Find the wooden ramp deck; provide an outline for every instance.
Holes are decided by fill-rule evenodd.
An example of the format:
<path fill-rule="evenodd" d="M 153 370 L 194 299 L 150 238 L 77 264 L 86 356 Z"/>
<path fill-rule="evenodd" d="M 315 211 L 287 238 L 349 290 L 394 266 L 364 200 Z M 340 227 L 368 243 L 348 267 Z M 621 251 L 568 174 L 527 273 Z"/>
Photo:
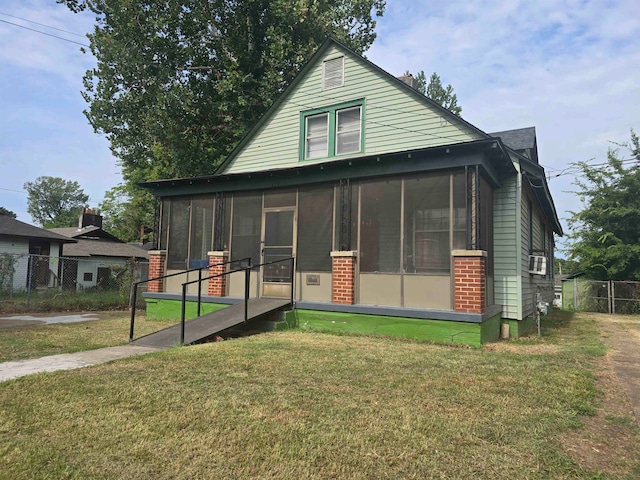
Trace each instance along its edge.
<path fill-rule="evenodd" d="M 229 328 L 244 323 L 244 302 L 239 303 L 185 322 L 185 345 L 191 344 L 209 337 Z M 165 348 L 180 344 L 180 322 L 178 324 L 138 338 L 129 343 L 132 345 Z M 249 299 L 248 306 L 248 321 L 282 309 L 291 304 L 290 299 L 266 298 Z"/>

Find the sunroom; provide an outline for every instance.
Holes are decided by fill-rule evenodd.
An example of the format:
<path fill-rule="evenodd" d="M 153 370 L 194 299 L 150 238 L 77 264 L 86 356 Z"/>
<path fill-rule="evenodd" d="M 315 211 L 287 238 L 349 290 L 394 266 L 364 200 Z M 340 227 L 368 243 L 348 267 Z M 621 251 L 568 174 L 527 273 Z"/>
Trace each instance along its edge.
<path fill-rule="evenodd" d="M 159 251 L 151 253 L 162 260 L 161 271 L 170 275 L 229 261 L 226 269 L 269 263 L 252 271 L 249 290 L 250 297 L 288 297 L 292 294 L 298 308 L 332 311 L 374 312 L 412 317 L 469 320 L 469 314 L 485 315 L 493 304 L 493 199 L 501 171 L 515 173 L 500 144 L 494 140 L 339 161 L 284 170 L 149 182 L 145 185 L 161 198 Z M 230 302 L 244 296 L 245 280 L 243 271 L 230 274 L 217 289 L 203 287 L 210 301 Z M 183 283 L 198 278 L 197 270 L 165 279 L 160 293 L 179 294 Z M 477 268 L 476 277 L 462 283 L 456 280 L 456 262 L 470 260 Z M 196 294 L 198 286 L 192 283 L 188 293 Z M 455 312 L 466 314 L 456 318 Z"/>

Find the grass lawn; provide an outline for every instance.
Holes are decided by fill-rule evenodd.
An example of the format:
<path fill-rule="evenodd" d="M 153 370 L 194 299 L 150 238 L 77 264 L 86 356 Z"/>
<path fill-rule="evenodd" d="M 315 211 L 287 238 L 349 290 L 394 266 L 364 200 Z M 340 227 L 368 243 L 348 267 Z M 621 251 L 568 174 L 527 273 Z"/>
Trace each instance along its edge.
<path fill-rule="evenodd" d="M 119 345 L 128 344 L 129 326 L 130 319 L 129 312 L 95 312 L 100 319 L 76 323 L 18 327 L 9 329 L 0 329 L 0 362 L 33 358 L 56 354 L 67 353 Z M 168 321 L 146 321 L 144 315 L 138 314 L 136 318 L 135 333 L 136 337 L 152 332 L 176 323 L 174 320 Z"/>
<path fill-rule="evenodd" d="M 280 332 L 150 354 L 85 369 L 25 377 L 0 384 L 0 478 L 16 480 L 34 478 L 116 479 L 271 478 L 285 479 L 320 478 L 334 479 L 431 478 L 639 478 L 638 456 L 630 455 L 610 459 L 602 469 L 582 466 L 574 459 L 565 437 L 570 434 L 572 443 L 586 441 L 584 422 L 599 415 L 602 399 L 597 380 L 605 349 L 600 342 L 596 319 L 559 313 L 545 320 L 545 337 L 491 344 L 484 348 L 466 349 L 381 338 L 296 332 Z M 617 428 L 625 428 L 634 446 L 638 444 L 638 429 L 612 416 Z"/>

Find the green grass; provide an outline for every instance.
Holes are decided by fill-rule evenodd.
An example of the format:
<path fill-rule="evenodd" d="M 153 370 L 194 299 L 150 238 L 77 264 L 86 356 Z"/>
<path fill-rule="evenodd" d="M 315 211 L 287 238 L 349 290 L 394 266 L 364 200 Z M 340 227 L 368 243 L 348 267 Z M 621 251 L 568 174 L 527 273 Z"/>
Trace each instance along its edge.
<path fill-rule="evenodd" d="M 0 300 L 0 313 L 6 314 L 11 313 L 71 311 L 93 311 L 116 310 L 126 310 L 129 305 L 129 294 L 118 291 L 82 291 L 78 292 L 62 291 L 52 289 L 42 292 L 36 291 L 28 298 L 26 293 L 15 294 L 10 298 L 5 297 Z M 141 301 L 136 303 L 140 305 Z"/>
<path fill-rule="evenodd" d="M 10 329 L 0 329 L 0 362 L 33 358 L 56 354 L 67 353 L 119 345 L 128 344 L 129 326 L 130 318 L 128 312 L 98 312 L 99 320 L 75 323 L 18 327 Z M 138 337 L 176 323 L 175 320 L 163 321 L 146 321 L 144 315 L 138 314 L 136 318 L 135 336 Z"/>
<path fill-rule="evenodd" d="M 509 342 L 506 348 L 465 349 L 375 337 L 332 335 L 293 331 L 266 334 L 223 342 L 170 350 L 80 370 L 30 376 L 0 384 L 0 479 L 56 478 L 95 479 L 129 478 L 144 479 L 239 478 L 365 478 L 608 478 L 600 473 L 577 466 L 563 451 L 558 438 L 563 432 L 579 428 L 585 415 L 592 415 L 598 403 L 592 364 L 599 354 L 597 331 L 568 316 L 546 317 L 545 338 L 531 342 Z"/>

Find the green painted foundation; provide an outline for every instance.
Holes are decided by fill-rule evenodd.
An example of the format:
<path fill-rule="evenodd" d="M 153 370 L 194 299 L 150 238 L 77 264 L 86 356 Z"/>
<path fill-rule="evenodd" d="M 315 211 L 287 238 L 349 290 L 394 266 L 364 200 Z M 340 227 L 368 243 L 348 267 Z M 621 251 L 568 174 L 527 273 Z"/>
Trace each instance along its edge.
<path fill-rule="evenodd" d="M 495 316 L 481 323 L 471 323 L 450 321 L 383 316 L 304 310 L 295 310 L 295 314 L 298 328 L 302 330 L 338 333 L 350 333 L 386 336 L 464 345 L 479 346 L 483 343 L 497 340 L 499 335 L 500 321 L 500 315 Z"/>
<path fill-rule="evenodd" d="M 146 319 L 175 319 L 179 320 L 181 317 L 181 301 L 177 300 L 146 298 Z M 224 308 L 230 306 L 225 304 L 207 303 L 201 303 L 201 314 L 207 314 Z M 197 302 L 186 302 L 186 319 L 196 318 L 197 314 Z"/>
<path fill-rule="evenodd" d="M 278 312 L 277 318 L 255 322 L 255 326 L 264 331 L 277 331 L 297 328 L 304 331 L 311 331 L 337 333 L 350 333 L 366 335 L 375 335 L 464 345 L 479 346 L 485 343 L 495 341 L 499 338 L 501 320 L 500 313 L 480 323 L 460 322 L 452 321 L 344 313 L 297 309 L 293 311 Z M 179 319 L 181 312 L 181 300 L 175 300 L 147 298 L 147 319 Z M 201 313 L 208 313 L 227 307 L 225 304 L 201 303 Z M 186 311 L 187 319 L 196 317 L 196 302 L 187 302 Z"/>
<path fill-rule="evenodd" d="M 530 334 L 536 327 L 535 317 L 529 316 L 522 320 L 506 320 L 507 323 L 509 323 L 509 334 L 510 338 L 518 338 Z"/>

